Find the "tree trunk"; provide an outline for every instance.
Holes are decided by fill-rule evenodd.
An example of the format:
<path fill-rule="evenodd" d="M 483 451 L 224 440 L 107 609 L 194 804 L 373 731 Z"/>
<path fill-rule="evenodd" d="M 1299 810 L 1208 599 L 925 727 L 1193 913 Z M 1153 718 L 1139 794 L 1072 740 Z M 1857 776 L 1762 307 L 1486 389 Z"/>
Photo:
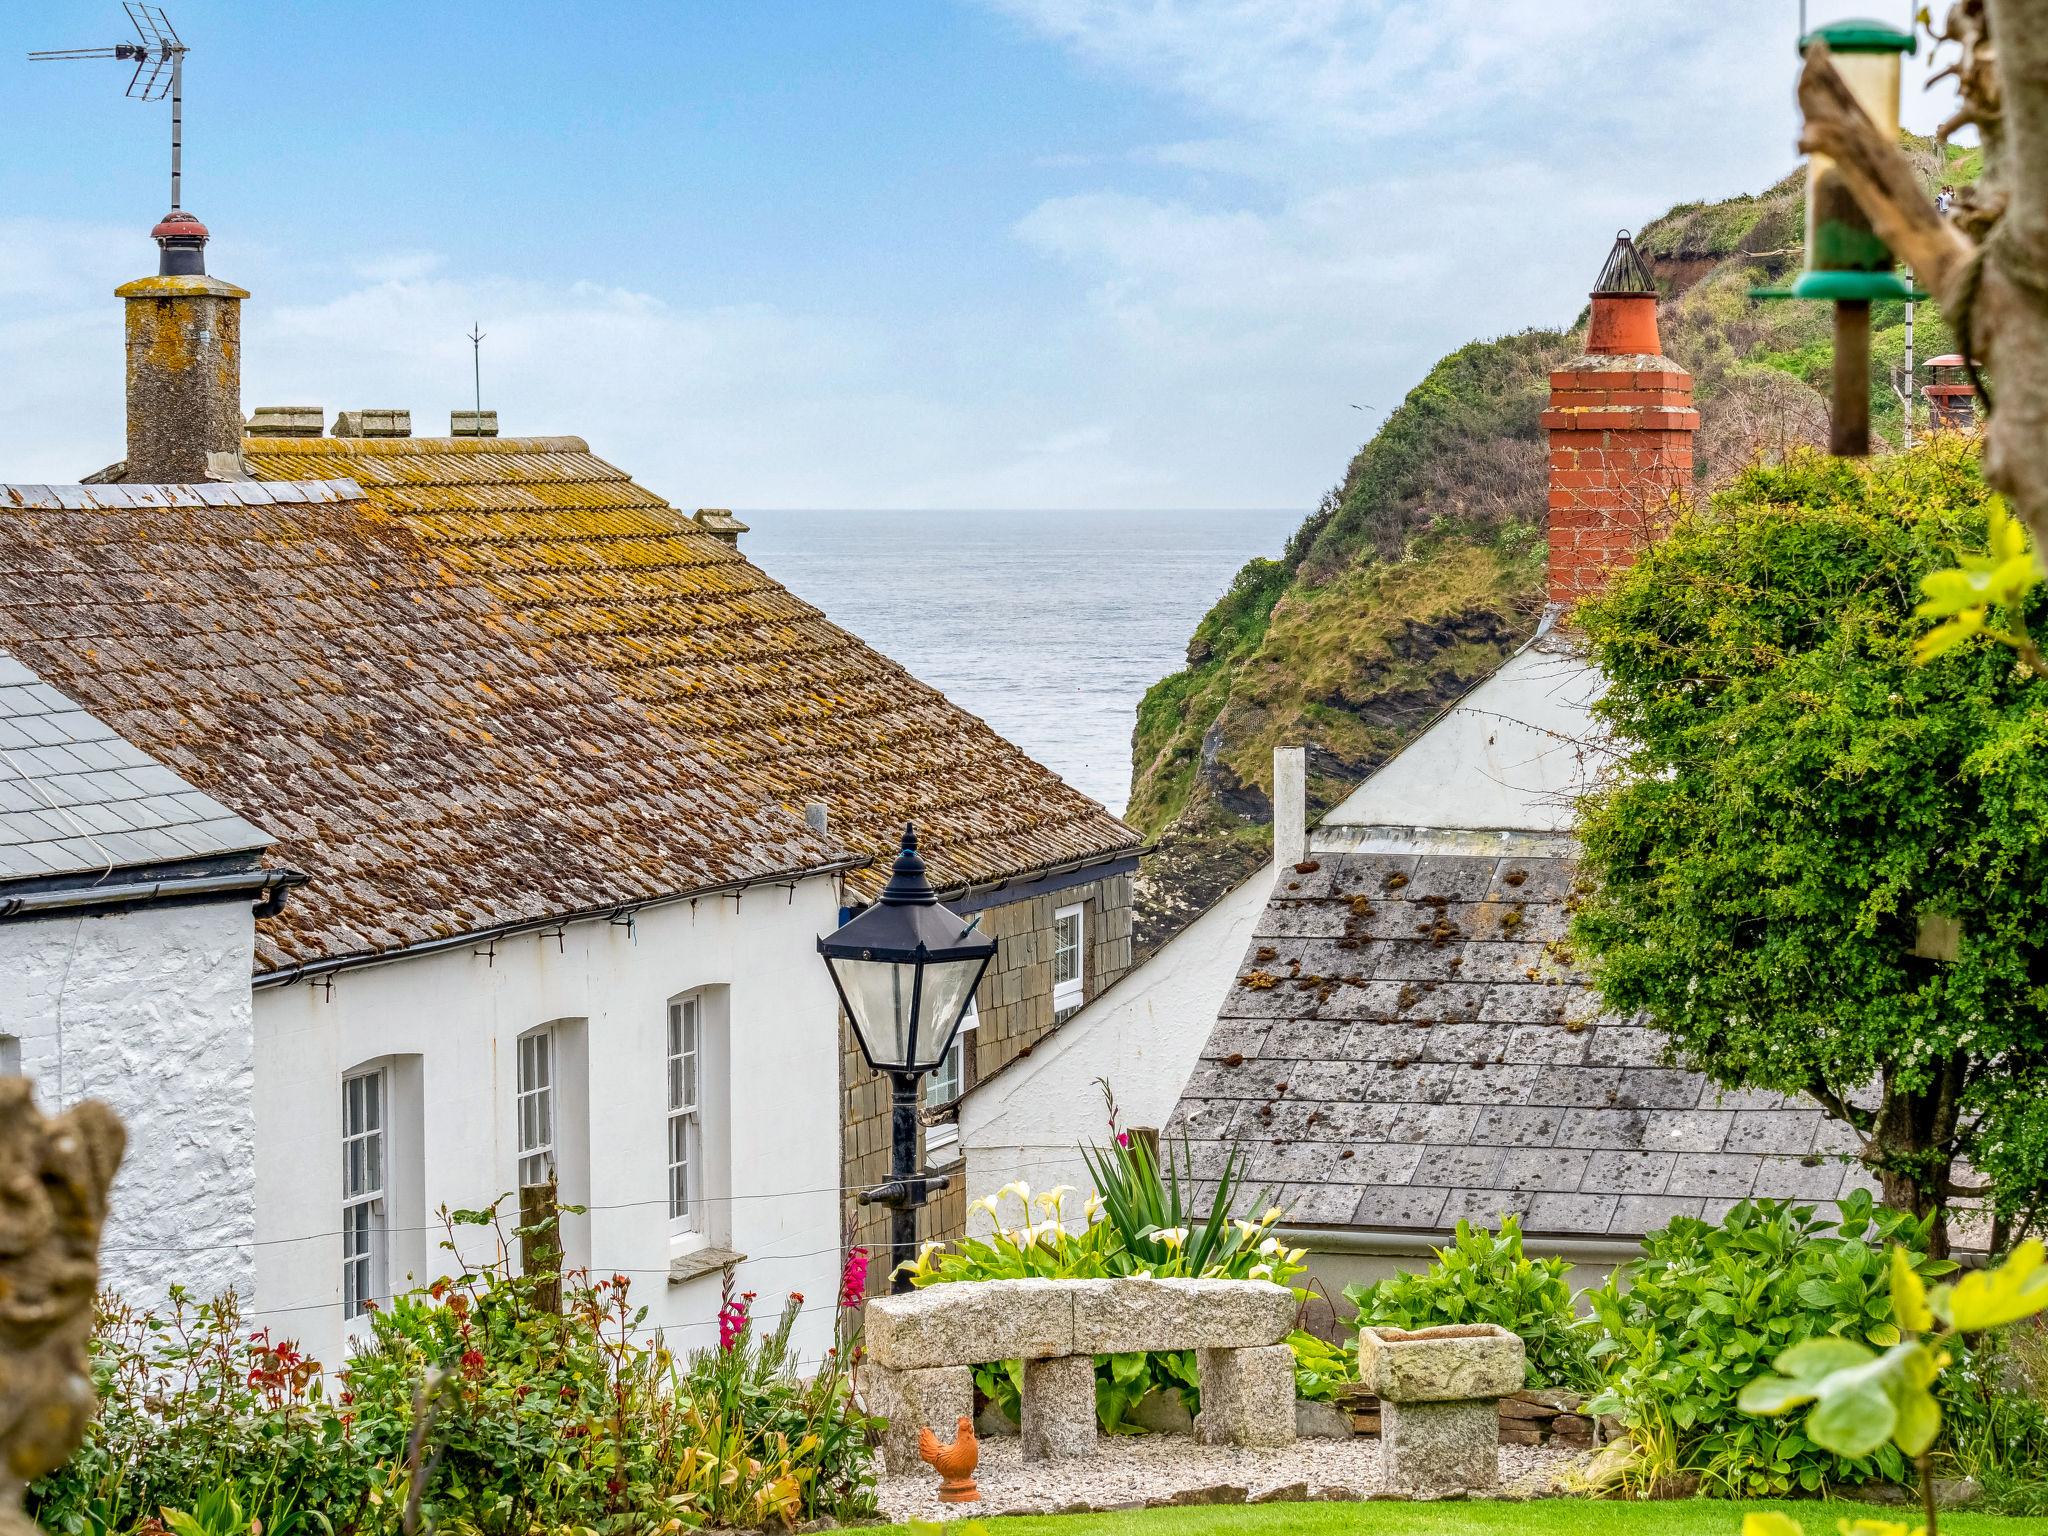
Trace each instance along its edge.
<path fill-rule="evenodd" d="M 1879 1178 L 1882 1204 L 1930 1220 L 1928 1249 L 1933 1257 L 1949 1256 L 1948 1203 L 1955 1162 L 1954 1149 L 1961 1089 L 1967 1065 L 1961 1057 L 1942 1064 L 1929 1084 L 1909 1091 L 1896 1088 L 1891 1069 L 1886 1071 L 1882 1101 L 1866 1139 L 1863 1161 Z"/>

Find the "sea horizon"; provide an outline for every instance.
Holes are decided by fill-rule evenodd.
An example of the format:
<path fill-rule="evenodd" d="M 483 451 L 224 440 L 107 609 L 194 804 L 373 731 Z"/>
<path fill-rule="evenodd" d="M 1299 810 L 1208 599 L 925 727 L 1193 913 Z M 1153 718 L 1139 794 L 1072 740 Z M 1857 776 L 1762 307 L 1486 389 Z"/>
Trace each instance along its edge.
<path fill-rule="evenodd" d="M 749 528 L 739 548 L 764 571 L 1116 813 L 1125 811 L 1131 782 L 1131 736 L 1138 704 L 1147 688 L 1183 666 L 1191 631 L 1250 558 L 1276 556 L 1306 513 L 1298 509 L 735 509 Z M 934 519 L 951 519 L 938 537 Z"/>

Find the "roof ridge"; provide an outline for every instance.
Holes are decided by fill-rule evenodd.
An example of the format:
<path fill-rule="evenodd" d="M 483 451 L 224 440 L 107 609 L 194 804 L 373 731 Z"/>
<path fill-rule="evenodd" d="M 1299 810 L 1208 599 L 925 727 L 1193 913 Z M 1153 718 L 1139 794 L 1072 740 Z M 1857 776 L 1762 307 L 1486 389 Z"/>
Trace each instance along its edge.
<path fill-rule="evenodd" d="M 396 456 L 426 448 L 432 451 L 475 454 L 496 453 L 571 453 L 592 454 L 586 439 L 571 435 L 551 435 L 489 438 L 418 436 L 365 438 L 324 436 L 318 437 L 272 437 L 252 435 L 244 438 L 244 452 L 256 451 L 264 454 L 342 452 Z"/>

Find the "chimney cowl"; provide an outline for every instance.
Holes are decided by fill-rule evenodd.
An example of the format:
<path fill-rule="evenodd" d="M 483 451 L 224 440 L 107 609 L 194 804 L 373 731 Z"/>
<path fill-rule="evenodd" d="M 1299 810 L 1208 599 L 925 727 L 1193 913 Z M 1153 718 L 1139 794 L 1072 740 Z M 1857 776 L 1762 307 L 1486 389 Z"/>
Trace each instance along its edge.
<path fill-rule="evenodd" d="M 1654 275 L 1626 230 L 1619 231 L 1591 293 L 1591 306 L 1585 350 L 1590 355 L 1659 356 L 1662 352 L 1656 317 L 1658 289 Z"/>
<path fill-rule="evenodd" d="M 173 209 L 152 229 L 151 236 L 160 246 L 159 276 L 205 276 L 204 250 L 209 238 L 209 231 L 197 217 L 186 210 Z"/>

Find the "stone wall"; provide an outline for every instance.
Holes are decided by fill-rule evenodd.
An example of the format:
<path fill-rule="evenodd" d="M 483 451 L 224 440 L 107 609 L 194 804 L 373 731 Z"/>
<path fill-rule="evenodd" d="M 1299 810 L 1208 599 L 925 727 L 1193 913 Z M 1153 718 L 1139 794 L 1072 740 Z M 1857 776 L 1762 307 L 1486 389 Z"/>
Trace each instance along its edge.
<path fill-rule="evenodd" d="M 993 1072 L 1043 1038 L 1053 1026 L 1053 916 L 1056 910 L 1082 904 L 1086 959 L 1084 999 L 1092 999 L 1131 967 L 1131 876 L 1122 874 L 984 909 L 982 928 L 996 938 L 999 950 L 977 993 L 979 1020 L 967 1057 L 963 1089 Z M 855 1240 L 871 1250 L 870 1292 L 887 1290 L 888 1211 L 857 1206 L 854 1194 L 887 1178 L 890 1145 L 889 1082 L 868 1070 L 846 1020 L 842 1019 L 844 1177 L 846 1209 Z M 919 1239 L 950 1240 L 964 1232 L 966 1197 L 963 1177 L 921 1213 Z"/>
<path fill-rule="evenodd" d="M 159 1306 L 172 1282 L 204 1298 L 232 1288 L 249 1297 L 254 1276 L 255 1105 L 250 979 L 254 920 L 245 898 L 204 904 L 136 908 L 103 916 L 51 917 L 0 924 L 0 1031 L 47 1114 L 93 1098 L 110 1104 L 125 1124 L 129 1143 L 113 1188 L 102 1253 L 102 1284 L 137 1306 Z"/>

